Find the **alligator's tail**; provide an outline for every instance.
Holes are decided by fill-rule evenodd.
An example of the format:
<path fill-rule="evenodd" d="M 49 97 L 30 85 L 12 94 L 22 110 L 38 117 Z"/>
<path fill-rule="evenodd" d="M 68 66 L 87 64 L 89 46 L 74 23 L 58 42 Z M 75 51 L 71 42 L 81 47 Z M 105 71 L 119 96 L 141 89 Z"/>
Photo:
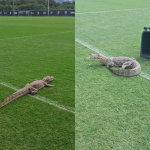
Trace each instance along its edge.
<path fill-rule="evenodd" d="M 109 68 L 108 69 L 114 73 L 118 75 L 123 76 L 129 77 L 137 75 L 141 72 L 141 67 L 136 68 L 127 70 L 117 70 Z"/>
<path fill-rule="evenodd" d="M 8 97 L 1 103 L 3 104 L 0 104 L 0 108 L 1 108 L 9 103 L 14 100 L 20 97 L 30 93 L 30 90 L 26 88 L 26 89 L 23 88 L 19 90 Z"/>

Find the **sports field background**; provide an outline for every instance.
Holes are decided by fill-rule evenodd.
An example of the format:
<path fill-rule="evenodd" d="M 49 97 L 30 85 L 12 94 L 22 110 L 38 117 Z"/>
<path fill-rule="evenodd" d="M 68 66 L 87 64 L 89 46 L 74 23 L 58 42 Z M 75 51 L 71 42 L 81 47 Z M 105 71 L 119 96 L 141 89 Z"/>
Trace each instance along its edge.
<path fill-rule="evenodd" d="M 79 150 L 107 150 L 111 149 L 118 150 L 133 150 L 137 149 L 144 150 L 149 149 L 150 145 L 149 139 L 150 137 L 150 108 L 150 96 L 149 91 L 150 81 L 140 75 L 132 77 L 121 77 L 114 74 L 98 62 L 88 59 L 90 57 L 90 53 L 97 53 L 90 49 L 98 49 L 106 53 L 111 56 L 116 57 L 120 56 L 133 57 L 141 64 L 142 72 L 149 76 L 150 72 L 150 60 L 140 57 L 141 34 L 144 31 L 143 26 L 150 26 L 149 21 L 149 17 L 150 9 L 148 5 L 149 1 L 147 0 L 128 0 L 124 1 L 116 0 L 113 1 L 109 0 L 92 0 L 94 1 L 86 0 L 78 0 L 76 3 L 76 42 L 75 47 L 76 55 L 75 53 L 76 60 L 75 64 L 76 72 L 75 90 L 76 104 L 76 149 Z M 91 46 L 89 49 L 77 41 L 81 41 Z"/>
<path fill-rule="evenodd" d="M 74 128 L 74 114 L 75 100 L 74 92 L 75 72 L 74 68 L 75 64 L 74 53 L 75 46 L 74 42 L 75 38 L 75 17 L 0 17 L 0 103 L 4 101 L 9 96 L 16 91 L 10 88 L 13 86 L 19 88 L 24 87 L 27 83 L 31 83 L 35 79 L 39 80 L 48 75 L 54 76 L 54 80 L 49 84 L 56 85 L 56 87 L 49 88 L 44 87 L 43 89 L 39 90 L 38 95 L 47 99 L 47 103 L 46 103 L 35 98 L 27 95 L 11 102 L 11 103 L 1 109 L 0 110 L 0 149 L 13 149 L 17 150 L 30 149 L 34 150 L 41 149 L 47 150 L 52 149 L 69 149 L 67 150 L 74 149 L 74 135 L 75 137 Z M 57 105 L 66 108 L 72 111 L 67 111 L 57 107 Z M 9 88 L 1 84 L 11 85 Z M 48 103 L 54 104 L 54 106 Z"/>

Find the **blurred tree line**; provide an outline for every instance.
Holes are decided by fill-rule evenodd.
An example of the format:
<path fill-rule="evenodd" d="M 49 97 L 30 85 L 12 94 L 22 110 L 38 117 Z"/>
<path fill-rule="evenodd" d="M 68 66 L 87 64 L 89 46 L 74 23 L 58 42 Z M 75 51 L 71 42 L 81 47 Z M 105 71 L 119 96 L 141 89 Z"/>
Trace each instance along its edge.
<path fill-rule="evenodd" d="M 15 11 L 16 10 L 47 10 L 48 8 L 48 1 L 46 0 L 14 0 Z M 75 9 L 75 2 L 69 3 L 71 2 L 56 3 L 55 0 L 49 0 L 49 9 Z M 13 0 L 0 0 L 0 10 L 13 10 Z"/>

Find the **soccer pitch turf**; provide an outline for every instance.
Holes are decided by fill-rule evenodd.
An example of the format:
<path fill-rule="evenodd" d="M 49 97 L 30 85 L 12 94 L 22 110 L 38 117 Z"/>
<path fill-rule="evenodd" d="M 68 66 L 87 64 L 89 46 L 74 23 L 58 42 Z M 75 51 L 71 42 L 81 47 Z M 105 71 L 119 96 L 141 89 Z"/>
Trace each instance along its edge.
<path fill-rule="evenodd" d="M 150 60 L 140 57 L 140 52 L 141 36 L 144 26 L 149 26 L 149 18 L 150 8 L 148 8 L 148 0 L 143 1 L 141 0 L 128 0 L 124 1 L 116 0 L 92 0 L 94 1 L 86 0 L 78 1 L 76 3 L 76 29 L 75 57 L 76 59 L 75 64 L 76 72 L 75 79 L 76 115 L 75 119 L 76 125 L 76 150 L 107 150 L 111 149 L 118 150 L 132 150 L 139 149 L 144 150 L 149 148 L 150 144 L 149 140 L 150 136 L 150 96 L 149 92 L 150 80 Z M 91 53 L 95 53 L 97 52 L 116 57 L 120 56 L 133 57 L 141 64 L 142 74 L 132 77 L 124 77 L 118 76 L 109 71 L 106 67 L 95 61 L 88 59 Z"/>
<path fill-rule="evenodd" d="M 48 75 L 54 76 L 54 80 L 49 84 L 56 85 L 56 87 L 46 88 L 41 89 L 36 96 L 31 97 L 27 95 L 15 100 L 0 110 L 0 149 L 13 149 L 17 150 L 24 149 L 30 149 L 35 150 L 40 149 L 47 150 L 51 149 L 68 150 L 74 149 L 75 137 L 74 125 L 75 115 L 75 97 L 74 93 L 75 81 L 75 41 L 75 17 L 0 17 L 0 92 L 0 103 L 4 101 L 7 97 L 13 93 L 18 89 L 23 87 L 28 83 L 32 82 L 35 78 L 39 80 Z"/>

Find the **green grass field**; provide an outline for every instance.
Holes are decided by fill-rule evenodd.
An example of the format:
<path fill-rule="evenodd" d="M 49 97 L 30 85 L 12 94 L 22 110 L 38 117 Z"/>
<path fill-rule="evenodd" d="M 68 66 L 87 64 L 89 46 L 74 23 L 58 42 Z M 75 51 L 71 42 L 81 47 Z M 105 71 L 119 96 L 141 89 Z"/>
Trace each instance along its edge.
<path fill-rule="evenodd" d="M 70 150 L 74 149 L 75 137 L 74 115 L 75 101 L 74 91 L 75 83 L 75 60 L 74 56 L 75 42 L 75 18 L 71 17 L 0 17 L 0 83 L 8 83 L 15 87 L 21 88 L 35 79 L 39 80 L 48 75 L 54 75 L 54 80 L 50 83 L 57 86 L 56 87 L 50 88 L 44 88 L 39 91 L 37 95 L 46 98 L 48 103 L 46 103 L 35 98 L 27 95 L 16 100 L 1 109 L 0 110 L 0 149 L 4 149 L 27 150 L 27 149 L 34 150 L 40 149 L 45 150 Z M 1 84 L 0 85 L 0 103 L 4 101 L 9 95 L 16 91 Z M 51 102 L 70 109 L 70 112 L 49 104 Z"/>
<path fill-rule="evenodd" d="M 111 150 L 109 149 L 118 150 L 148 150 L 150 147 L 150 102 L 150 81 L 139 75 L 132 77 L 124 77 L 118 76 L 109 71 L 106 67 L 95 61 L 88 59 L 90 57 L 90 53 L 97 53 L 77 42 L 76 42 L 75 47 L 76 54 L 75 55 L 76 60 L 75 64 L 76 76 L 75 86 L 76 108 L 76 118 L 75 116 L 76 124 L 76 150 Z M 80 40 L 85 42 L 101 50 L 114 57 L 121 56 L 134 57 L 141 64 L 142 72 L 150 73 L 150 60 L 140 57 L 141 34 L 142 34 L 144 25 L 150 27 L 149 18 L 150 9 L 148 5 L 148 0 L 143 1 L 141 0 L 128 0 L 124 1 L 116 0 L 92 0 L 94 1 L 86 0 L 78 0 L 76 3 L 76 41 Z"/>

